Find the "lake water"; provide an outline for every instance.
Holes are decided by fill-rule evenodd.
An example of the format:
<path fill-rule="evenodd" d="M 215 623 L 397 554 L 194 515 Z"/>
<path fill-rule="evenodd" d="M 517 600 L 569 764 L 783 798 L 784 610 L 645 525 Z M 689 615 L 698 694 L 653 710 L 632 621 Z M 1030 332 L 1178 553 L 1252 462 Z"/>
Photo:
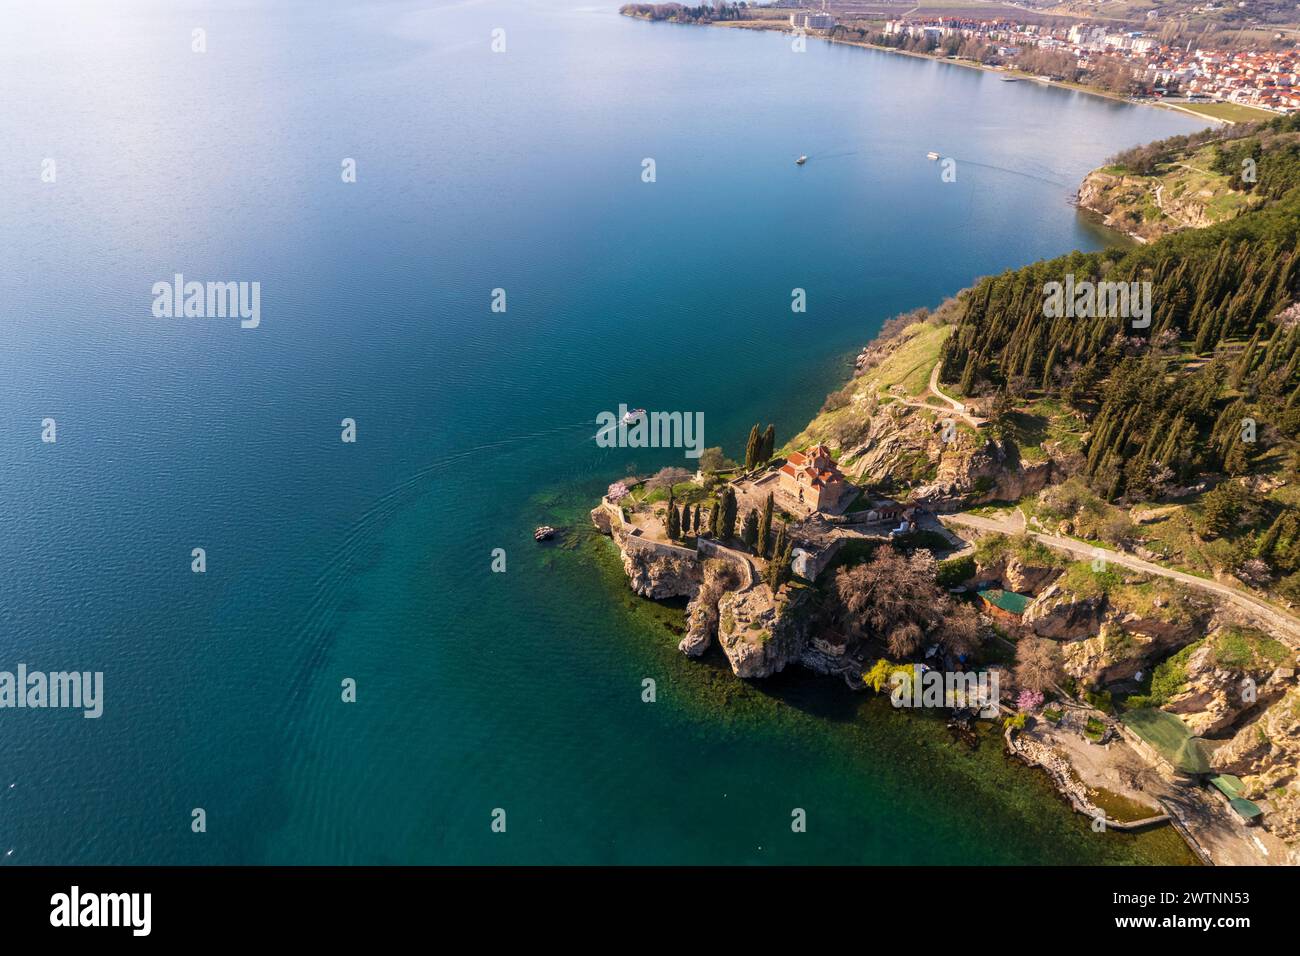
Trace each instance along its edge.
<path fill-rule="evenodd" d="M 779 439 L 800 429 L 887 316 L 941 300 L 981 275 L 1109 240 L 1066 203 L 1083 175 L 1120 148 L 1197 128 L 1195 120 L 938 63 L 816 42 L 797 55 L 784 37 L 627 20 L 611 1 L 316 4 L 44 3 L 9 12 L 0 41 L 0 257 L 0 669 L 104 671 L 103 718 L 56 710 L 0 710 L 0 863 L 807 863 L 1144 862 L 1188 860 L 1174 834 L 1094 835 L 1032 771 L 1007 764 L 993 739 L 972 754 L 951 743 L 941 723 L 903 715 L 831 682 L 792 673 L 759 685 L 736 681 L 718 658 L 691 663 L 675 651 L 682 610 L 641 601 L 627 590 L 612 544 L 589 531 L 586 513 L 611 479 L 684 461 L 679 451 L 596 448 L 593 419 L 620 404 L 705 413 L 705 442 L 741 454 L 750 423 L 775 421 Z M 261 321 L 153 317 L 151 286 L 174 276 L 261 283 Z M 544 521 L 565 529 L 563 546 L 537 548 L 530 531 Z M 957 159 L 957 182 L 944 183 L 927 150 Z M 807 313 L 791 313 L 791 289 L 807 290 Z M 807 811 L 808 833 L 790 832 L 794 807 Z M 644 677 L 657 680 L 657 703 L 640 701 Z M 491 573 L 492 549 L 506 550 L 507 573 Z M 507 811 L 507 833 L 490 832 L 493 809 Z M 206 549 L 207 572 L 191 573 L 193 548 Z M 357 442 L 340 441 L 342 419 L 357 421 Z M 357 702 L 340 701 L 343 679 L 357 681 Z M 45 418 L 57 421 L 57 442 L 40 441 Z M 191 832 L 193 809 L 206 811 L 207 832 Z M 506 52 L 491 52 L 493 29 L 505 29 Z"/>

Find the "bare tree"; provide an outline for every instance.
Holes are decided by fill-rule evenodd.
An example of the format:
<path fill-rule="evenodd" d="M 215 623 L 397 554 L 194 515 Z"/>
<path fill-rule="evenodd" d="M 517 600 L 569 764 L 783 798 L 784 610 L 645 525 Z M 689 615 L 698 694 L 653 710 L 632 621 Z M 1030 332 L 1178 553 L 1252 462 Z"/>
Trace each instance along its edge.
<path fill-rule="evenodd" d="M 661 489 L 666 489 L 692 478 L 692 472 L 682 467 L 664 467 L 646 482 L 648 488 L 652 490 Z"/>
<path fill-rule="evenodd" d="M 930 552 L 921 549 L 907 557 L 888 546 L 882 546 L 867 563 L 837 570 L 835 575 L 832 600 L 838 622 L 850 634 L 883 638 L 892 656 L 909 657 L 923 649 L 927 643 L 936 643 L 959 655 L 971 653 L 979 644 L 978 615 L 970 605 L 954 601 L 936 582 L 937 565 Z"/>
<path fill-rule="evenodd" d="M 1059 647 L 1056 642 L 1044 638 L 1023 638 L 1017 645 L 1015 675 L 1017 685 L 1042 692 L 1048 690 L 1061 678 L 1061 656 Z"/>

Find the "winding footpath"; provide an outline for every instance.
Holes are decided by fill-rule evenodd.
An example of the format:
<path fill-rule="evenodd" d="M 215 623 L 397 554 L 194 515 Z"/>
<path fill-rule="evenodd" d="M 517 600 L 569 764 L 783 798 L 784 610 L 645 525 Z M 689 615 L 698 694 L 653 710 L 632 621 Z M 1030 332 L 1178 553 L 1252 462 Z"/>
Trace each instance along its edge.
<path fill-rule="evenodd" d="M 928 385 L 928 391 L 935 396 L 949 405 L 954 412 L 960 416 L 972 427 L 978 429 L 987 424 L 987 420 L 971 415 L 964 404 L 942 392 L 939 387 L 938 380 L 942 363 L 937 361 L 931 372 Z"/>
<path fill-rule="evenodd" d="M 1222 598 L 1253 615 L 1269 627 L 1293 650 L 1300 650 L 1300 620 L 1265 601 L 1229 585 L 1164 567 L 1131 555 L 1053 534 L 1029 530 L 1023 512 L 1016 508 L 1014 517 L 995 518 L 959 513 L 939 516 L 940 523 L 955 525 L 987 533 L 1010 535 L 1027 534 L 1047 546 L 1079 558 L 1092 559 L 1099 557 L 1110 563 L 1169 579 Z"/>

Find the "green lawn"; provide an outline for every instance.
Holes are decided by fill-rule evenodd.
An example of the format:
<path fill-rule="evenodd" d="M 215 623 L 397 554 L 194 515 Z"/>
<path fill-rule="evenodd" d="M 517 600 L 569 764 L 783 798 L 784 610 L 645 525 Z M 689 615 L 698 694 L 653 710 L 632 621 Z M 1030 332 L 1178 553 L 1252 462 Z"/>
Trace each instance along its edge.
<path fill-rule="evenodd" d="M 1255 122 L 1276 117 L 1278 114 L 1268 111 L 1231 103 L 1178 103 L 1180 108 L 1201 114 L 1215 119 L 1226 120 L 1230 122 Z"/>

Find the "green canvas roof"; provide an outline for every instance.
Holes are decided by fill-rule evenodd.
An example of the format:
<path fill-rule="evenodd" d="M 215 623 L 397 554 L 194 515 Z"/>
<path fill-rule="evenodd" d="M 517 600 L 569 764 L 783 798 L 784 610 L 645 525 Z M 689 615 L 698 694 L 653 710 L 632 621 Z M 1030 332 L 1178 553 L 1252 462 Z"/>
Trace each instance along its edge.
<path fill-rule="evenodd" d="M 1120 720 L 1133 731 L 1179 771 L 1190 774 L 1202 774 L 1209 772 L 1209 764 L 1201 739 L 1192 735 L 1185 725 L 1177 716 L 1158 709 L 1147 708 L 1128 712 Z"/>
<path fill-rule="evenodd" d="M 1245 790 L 1243 782 L 1236 776 L 1229 774 L 1222 774 L 1211 778 L 1210 783 L 1230 799 L 1241 797 Z"/>
<path fill-rule="evenodd" d="M 1230 800 L 1231 807 L 1235 811 L 1244 819 L 1248 820 L 1260 816 L 1263 812 L 1261 808 L 1251 801 L 1243 798 L 1234 798 Z"/>
<path fill-rule="evenodd" d="M 1005 611 L 1021 616 L 1033 598 L 1029 596 L 999 589 L 990 589 L 980 592 L 981 596 L 991 604 Z"/>

